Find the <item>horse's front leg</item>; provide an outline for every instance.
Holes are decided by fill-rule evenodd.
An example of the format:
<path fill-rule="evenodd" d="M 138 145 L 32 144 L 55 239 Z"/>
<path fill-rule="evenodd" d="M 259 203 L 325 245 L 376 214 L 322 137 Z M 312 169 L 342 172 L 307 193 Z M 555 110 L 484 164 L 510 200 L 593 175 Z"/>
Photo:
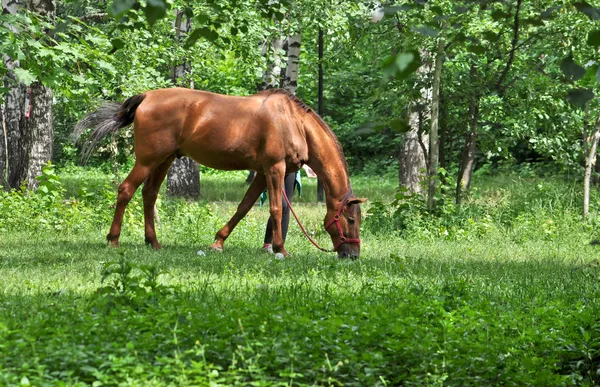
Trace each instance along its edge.
<path fill-rule="evenodd" d="M 286 169 L 285 163 L 282 162 L 271 167 L 267 175 L 267 186 L 269 195 L 270 211 L 272 219 L 273 233 L 273 248 L 274 252 L 283 254 L 285 256 L 289 255 L 284 246 L 281 223 L 282 219 L 282 193 Z"/>
<path fill-rule="evenodd" d="M 214 250 L 222 251 L 224 242 L 239 222 L 250 210 L 260 195 L 265 189 L 267 184 L 265 176 L 263 173 L 257 173 L 255 177 L 238 207 L 236 212 L 223 228 L 218 231 L 215 237 L 215 242 L 209 247 Z"/>

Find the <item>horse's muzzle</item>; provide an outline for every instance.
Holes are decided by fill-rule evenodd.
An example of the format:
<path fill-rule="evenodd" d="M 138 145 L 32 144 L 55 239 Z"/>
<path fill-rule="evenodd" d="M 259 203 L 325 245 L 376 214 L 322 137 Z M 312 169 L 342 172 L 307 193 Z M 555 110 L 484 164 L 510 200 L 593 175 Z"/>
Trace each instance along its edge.
<path fill-rule="evenodd" d="M 339 249 L 337 250 L 338 258 L 343 259 L 358 259 L 360 255 L 360 250 L 353 248 L 354 246 L 347 244 L 343 244 L 345 245 L 341 245 Z"/>

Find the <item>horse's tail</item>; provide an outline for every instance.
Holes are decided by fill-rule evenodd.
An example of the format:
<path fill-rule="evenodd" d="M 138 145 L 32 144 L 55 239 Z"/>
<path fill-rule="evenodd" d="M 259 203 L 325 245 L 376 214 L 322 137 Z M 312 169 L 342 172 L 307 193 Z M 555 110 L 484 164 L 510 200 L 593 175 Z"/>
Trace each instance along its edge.
<path fill-rule="evenodd" d="M 108 135 L 116 131 L 133 123 L 137 107 L 141 104 L 145 97 L 145 94 L 140 94 L 129 98 L 121 104 L 114 102 L 108 102 L 100 106 L 96 111 L 89 113 L 76 124 L 73 134 L 73 139 L 77 145 L 79 139 L 84 130 L 92 128 L 93 132 L 89 135 L 82 147 L 80 158 L 82 163 L 87 162 L 98 142 Z"/>

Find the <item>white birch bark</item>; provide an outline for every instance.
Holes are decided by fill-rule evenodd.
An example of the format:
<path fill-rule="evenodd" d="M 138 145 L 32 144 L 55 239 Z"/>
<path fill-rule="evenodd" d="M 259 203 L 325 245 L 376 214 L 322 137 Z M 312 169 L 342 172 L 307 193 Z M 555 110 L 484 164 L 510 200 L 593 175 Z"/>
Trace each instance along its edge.
<path fill-rule="evenodd" d="M 594 132 L 591 137 L 587 155 L 586 156 L 585 166 L 584 185 L 583 213 L 583 218 L 587 219 L 589 215 L 590 186 L 591 181 L 591 177 L 592 171 L 596 161 L 596 155 L 598 142 L 600 138 L 600 114 L 596 121 Z"/>
<path fill-rule="evenodd" d="M 269 89 L 278 88 L 280 83 L 281 65 L 281 58 L 280 54 L 283 48 L 284 40 L 279 36 L 278 36 L 271 39 L 271 42 L 267 52 L 267 68 L 264 73 L 261 88 L 263 90 Z M 269 53 L 271 54 L 272 60 L 269 60 Z"/>
<path fill-rule="evenodd" d="M 432 72 L 432 67 L 430 55 L 428 51 L 424 49 L 420 53 L 423 64 L 417 71 L 417 87 L 420 87 L 420 98 L 416 101 L 412 102 L 408 107 L 408 121 L 410 129 L 404 134 L 404 141 L 400 149 L 398 158 L 399 164 L 399 180 L 400 186 L 407 189 L 409 194 L 419 193 L 423 192 L 423 182 L 427 172 L 427 158 L 429 139 L 428 135 L 423 133 L 423 126 L 430 115 L 429 107 L 432 99 L 432 89 L 428 84 L 427 77 Z"/>
<path fill-rule="evenodd" d="M 13 70 L 21 65 L 4 54 L 2 59 L 9 73 L 3 81 L 5 86 L 10 88 L 5 97 L 2 109 L 2 135 L 4 154 L 4 174 L 8 175 L 7 187 L 17 188 L 24 183 L 28 189 L 35 189 L 39 184 L 36 178 L 41 174 L 43 165 L 50 161 L 52 154 L 52 93 L 50 89 L 39 82 L 35 82 L 28 88 L 16 82 Z M 55 12 L 56 4 L 55 0 L 33 0 L 27 3 L 14 0 L 2 0 L 2 12 L 15 14 L 22 7 L 26 7 L 42 16 L 53 19 Z M 8 158 L 5 157 L 8 150 Z"/>
<path fill-rule="evenodd" d="M 168 172 L 167 179 L 167 195 L 174 197 L 199 198 L 200 194 L 200 184 L 199 165 L 194 161 L 186 157 L 175 159 Z M 188 79 L 190 71 L 189 63 L 184 60 L 181 64 L 174 66 L 172 76 L 175 85 L 194 88 Z M 174 25 L 177 39 L 179 40 L 189 32 L 191 28 L 191 19 L 186 16 L 182 10 L 176 10 L 176 19 Z M 157 213 L 155 206 L 155 214 Z"/>
<path fill-rule="evenodd" d="M 287 66 L 285 76 L 283 83 L 283 89 L 295 95 L 298 84 L 298 75 L 300 54 L 301 44 L 301 32 L 287 38 L 288 47 L 287 50 Z"/>

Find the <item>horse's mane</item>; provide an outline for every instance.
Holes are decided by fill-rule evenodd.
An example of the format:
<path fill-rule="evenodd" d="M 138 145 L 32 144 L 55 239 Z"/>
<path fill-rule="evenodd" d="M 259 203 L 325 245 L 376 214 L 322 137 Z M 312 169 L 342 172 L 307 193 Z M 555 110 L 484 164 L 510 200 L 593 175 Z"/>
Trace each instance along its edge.
<path fill-rule="evenodd" d="M 348 178 L 349 191 L 346 198 L 349 198 L 352 194 L 352 187 L 350 182 L 347 162 L 344 156 L 342 146 L 335 134 L 322 118 L 309 106 L 300 99 L 294 94 L 282 89 L 268 89 L 260 92 L 257 94 L 266 96 L 277 95 L 283 95 L 288 97 L 288 99 L 305 112 L 313 117 L 330 137 L 334 142 L 344 169 Z"/>

